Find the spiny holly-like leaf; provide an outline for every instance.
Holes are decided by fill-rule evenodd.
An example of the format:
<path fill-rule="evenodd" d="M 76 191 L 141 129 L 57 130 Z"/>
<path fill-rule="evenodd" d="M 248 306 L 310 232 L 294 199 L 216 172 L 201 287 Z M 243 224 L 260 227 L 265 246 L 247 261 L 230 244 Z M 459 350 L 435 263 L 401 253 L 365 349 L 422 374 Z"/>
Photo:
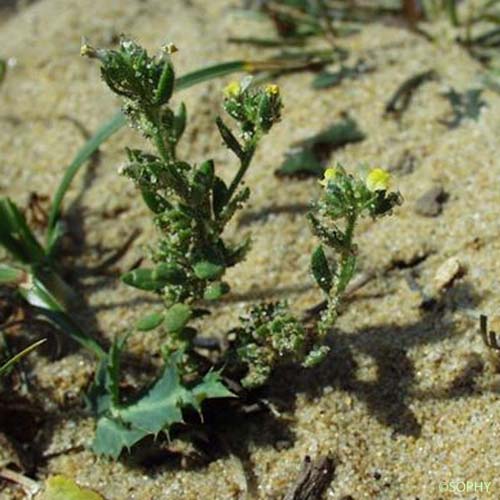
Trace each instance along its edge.
<path fill-rule="evenodd" d="M 45 490 L 40 499 L 41 500 L 104 500 L 104 498 L 96 492 L 89 489 L 80 487 L 73 479 L 60 475 L 52 476 L 47 479 L 45 485 Z"/>
<path fill-rule="evenodd" d="M 204 376 L 203 381 L 194 388 L 191 392 L 192 397 L 191 404 L 197 411 L 201 411 L 201 405 L 205 399 L 212 398 L 217 398 L 236 397 L 221 381 L 219 372 L 211 371 Z"/>
<path fill-rule="evenodd" d="M 179 375 L 178 366 L 182 353 L 178 352 L 169 358 L 162 373 L 158 379 L 146 394 L 133 403 L 125 406 L 114 404 L 110 407 L 106 414 L 101 416 L 98 422 L 93 448 L 96 453 L 109 456 L 116 459 L 124 449 L 129 449 L 147 435 L 156 435 L 161 432 L 168 432 L 172 425 L 183 422 L 182 410 L 187 407 L 192 407 L 200 412 L 202 402 L 209 398 L 233 397 L 234 395 L 221 383 L 219 372 L 209 372 L 199 384 L 190 389 L 183 384 Z"/>
<path fill-rule="evenodd" d="M 178 332 L 183 329 L 188 322 L 192 316 L 192 310 L 187 304 L 177 303 L 168 309 L 165 314 L 164 324 L 167 332 Z"/>
<path fill-rule="evenodd" d="M 93 451 L 99 455 L 107 455 L 117 460 L 123 449 L 129 450 L 136 443 L 146 436 L 148 432 L 134 428 L 128 428 L 120 422 L 108 417 L 104 416 L 99 419 L 97 424 L 96 433 L 92 447 Z"/>
<path fill-rule="evenodd" d="M 134 428 L 155 435 L 164 429 L 169 427 L 175 423 L 182 422 L 181 402 L 186 400 L 186 390 L 181 384 L 176 364 L 171 360 L 166 366 L 161 377 L 154 385 L 147 394 L 135 403 L 119 410 L 118 414 L 123 421 L 129 424 Z"/>
<path fill-rule="evenodd" d="M 184 272 L 180 269 L 174 267 L 167 264 L 159 264 L 155 269 L 141 268 L 134 270 L 122 275 L 122 281 L 130 286 L 144 290 L 159 290 L 169 284 L 173 284 L 174 285 L 183 283 L 186 277 Z"/>
<path fill-rule="evenodd" d="M 321 245 L 319 245 L 313 253 L 311 260 L 311 266 L 312 272 L 316 281 L 321 289 L 326 293 L 330 291 L 332 284 L 333 277 L 327 260 Z"/>

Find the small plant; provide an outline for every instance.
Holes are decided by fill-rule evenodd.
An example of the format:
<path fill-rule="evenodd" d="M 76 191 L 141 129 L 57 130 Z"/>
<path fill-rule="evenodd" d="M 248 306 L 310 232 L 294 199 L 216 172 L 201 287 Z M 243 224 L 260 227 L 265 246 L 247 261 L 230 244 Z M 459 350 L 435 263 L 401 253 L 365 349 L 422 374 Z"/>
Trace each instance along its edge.
<path fill-rule="evenodd" d="M 214 162 L 209 159 L 197 165 L 179 157 L 177 147 L 187 124 L 187 111 L 182 103 L 175 112 L 169 105 L 176 81 L 171 57 L 174 46 L 165 47 L 157 57 L 152 57 L 134 41 L 123 38 L 117 50 L 96 49 L 85 43 L 81 53 L 100 60 L 102 77 L 112 91 L 123 98 L 123 110 L 131 125 L 139 130 L 152 145 L 153 151 L 127 150 L 128 163 L 119 170 L 135 183 L 151 213 L 160 238 L 150 250 L 151 266 L 136 269 L 123 275 L 122 280 L 128 285 L 154 293 L 163 299 L 163 309 L 152 312 L 138 322 L 137 329 L 144 331 L 162 327 L 164 337 L 162 352 L 164 367 L 142 396 L 127 399 L 119 392 L 120 360 L 126 338 L 114 342 L 108 355 L 103 359 L 88 397 L 89 405 L 98 418 L 94 451 L 115 457 L 148 435 L 169 432 L 173 425 L 182 422 L 182 411 L 190 406 L 200 412 L 203 399 L 234 396 L 221 382 L 221 372 L 250 390 L 265 384 L 275 369 L 285 363 L 301 363 L 305 368 L 319 363 L 328 351 L 325 339 L 336 318 L 341 297 L 355 270 L 356 256 L 354 229 L 359 217 L 366 215 L 376 218 L 388 213 L 401 201 L 400 194 L 389 191 L 389 173 L 376 168 L 363 178 L 350 176 L 341 166 L 326 171 L 322 182 L 326 190 L 309 215 L 314 231 L 338 256 L 336 265 L 327 259 L 322 245 L 317 248 L 312 259 L 313 274 L 327 296 L 327 309 L 315 327 L 304 324 L 292 314 L 284 302 L 257 305 L 241 318 L 240 326 L 228 331 L 229 349 L 209 359 L 197 351 L 200 332 L 191 324 L 192 320 L 210 313 L 206 308 L 210 301 L 218 300 L 230 290 L 224 279 L 225 272 L 244 258 L 249 247 L 249 238 L 244 238 L 235 243 L 226 239 L 223 233 L 228 223 L 249 197 L 251 191 L 241 185 L 260 140 L 280 118 L 282 104 L 278 86 L 270 84 L 263 88 L 253 88 L 251 79 L 231 83 L 224 90 L 223 106 L 239 127 L 237 133 L 219 117 L 215 121 L 224 144 L 235 154 L 238 164 L 231 181 L 227 183 L 217 175 Z"/>
<path fill-rule="evenodd" d="M 222 234 L 227 224 L 250 196 L 249 189 L 240 185 L 249 167 L 260 139 L 280 117 L 281 103 L 278 86 L 269 85 L 264 89 L 253 90 L 248 79 L 241 84 L 233 83 L 224 90 L 224 106 L 227 112 L 239 125 L 239 139 L 220 117 L 216 123 L 224 143 L 236 155 L 239 165 L 231 182 L 227 184 L 216 174 L 214 162 L 210 159 L 197 166 L 178 158 L 177 146 L 185 129 L 187 116 L 185 107 L 182 103 L 175 113 L 168 105 L 174 89 L 174 71 L 170 56 L 171 49 L 165 48 L 157 58 L 150 57 L 144 49 L 130 40 L 122 39 L 119 50 L 103 50 L 84 47 L 83 53 L 99 59 L 102 64 L 102 77 L 111 90 L 124 99 L 123 110 L 131 123 L 153 144 L 154 154 L 138 150 L 127 150 L 129 161 L 120 171 L 135 182 L 152 214 L 154 222 L 159 231 L 160 238 L 150 255 L 155 267 L 137 269 L 123 276 L 123 281 L 131 286 L 159 294 L 164 299 L 165 309 L 161 312 L 156 312 L 140 321 L 138 329 L 147 330 L 163 325 L 167 335 L 163 353 L 166 358 L 180 349 L 189 356 L 197 331 L 187 323 L 206 312 L 196 305 L 202 300 L 216 300 L 229 291 L 229 286 L 223 279 L 226 269 L 242 261 L 249 247 L 248 238 L 234 244 L 223 238 Z"/>
<path fill-rule="evenodd" d="M 313 253 L 311 263 L 312 271 L 317 283 L 326 295 L 327 306 L 318 324 L 318 337 L 324 338 L 335 322 L 338 315 L 339 304 L 349 282 L 354 275 L 356 269 L 357 249 L 354 239 L 356 225 L 360 217 L 369 216 L 375 219 L 391 213 L 392 209 L 401 203 L 402 199 L 399 193 L 389 191 L 390 183 L 390 174 L 383 169 L 375 168 L 366 175 L 356 177 L 350 174 L 341 166 L 326 169 L 322 183 L 325 192 L 309 214 L 309 219 L 314 233 L 319 237 L 322 242 Z M 328 259 L 323 245 L 333 250 L 336 255 L 336 259 Z"/>
<path fill-rule="evenodd" d="M 252 89 L 249 80 L 228 85 L 224 92 L 224 108 L 240 127 L 236 135 L 220 117 L 216 123 L 224 143 L 237 156 L 238 166 L 231 182 L 227 184 L 216 174 L 214 162 L 210 159 L 197 166 L 179 158 L 176 148 L 186 127 L 187 113 L 182 103 L 175 113 L 168 105 L 174 89 L 175 76 L 170 54 L 175 50 L 173 46 L 165 47 L 157 57 L 152 57 L 133 41 L 123 38 L 118 50 L 103 50 L 84 45 L 82 54 L 99 59 L 103 79 L 114 93 L 123 98 L 123 110 L 133 127 L 137 128 L 152 145 L 155 153 L 127 149 L 128 162 L 120 172 L 133 180 L 150 210 L 160 236 L 150 255 L 154 266 L 140 268 L 125 274 L 121 279 L 128 285 L 157 294 L 164 300 L 164 310 L 151 313 L 137 324 L 138 330 L 150 330 L 162 326 L 165 333 L 165 341 L 162 351 L 165 367 L 146 395 L 125 404 L 119 393 L 120 356 L 125 341 L 115 342 L 108 356 L 101 365 L 89 397 L 90 406 L 99 417 L 94 448 L 96 452 L 118 457 L 123 448 L 128 448 L 147 435 L 168 432 L 173 424 L 182 422 L 182 408 L 190 406 L 199 410 L 203 399 L 232 396 L 220 381 L 219 371 L 209 371 L 197 382 L 187 385 L 182 380 L 183 373 L 199 378 L 202 367 L 198 366 L 194 345 L 198 331 L 188 324 L 193 319 L 209 312 L 200 307 L 200 302 L 216 300 L 229 291 L 229 286 L 223 279 L 226 269 L 242 261 L 249 246 L 248 238 L 236 243 L 228 242 L 222 234 L 227 224 L 249 197 L 249 189 L 240 185 L 250 164 L 259 141 L 280 118 L 281 102 L 278 86 L 269 85 L 263 89 Z"/>
<path fill-rule="evenodd" d="M 0 263 L 0 285 L 14 287 L 34 310 L 99 358 L 103 358 L 106 354 L 99 344 L 76 325 L 69 314 L 75 301 L 75 293 L 61 276 L 61 270 L 58 264 L 59 252 L 59 244 L 65 232 L 65 226 L 62 217 L 62 207 L 64 199 L 73 180 L 86 161 L 97 151 L 98 147 L 125 124 L 125 116 L 120 112 L 102 127 L 86 142 L 66 169 L 51 201 L 47 217 L 43 239 L 39 238 L 35 230 L 30 227 L 22 211 L 16 203 L 7 197 L 0 197 L 0 244 L 8 253 L 14 262 L 8 264 Z M 175 92 L 211 79 L 244 70 L 252 64 L 248 61 L 232 61 L 202 68 L 177 78 L 175 82 Z M 0 59 L 0 84 L 5 74 L 6 62 Z"/>
<path fill-rule="evenodd" d="M 326 308 L 315 325 L 302 324 L 282 302 L 260 305 L 251 309 L 248 315 L 241 318 L 242 323 L 240 327 L 232 331 L 232 356 L 246 368 L 241 382 L 244 387 L 253 388 L 265 384 L 276 367 L 292 362 L 299 363 L 305 367 L 312 367 L 323 361 L 329 349 L 325 342 L 337 318 L 343 295 L 356 270 L 357 249 L 354 239 L 356 225 L 360 217 L 370 216 L 374 219 L 390 213 L 394 207 L 402 202 L 401 194 L 389 191 L 391 174 L 377 167 L 364 175 L 356 177 L 347 173 L 342 166 L 326 169 L 321 182 L 325 190 L 319 201 L 314 204 L 308 216 L 313 232 L 323 241 L 312 254 L 311 269 L 316 282 L 326 295 Z M 335 258 L 327 258 L 324 246 L 334 253 Z"/>

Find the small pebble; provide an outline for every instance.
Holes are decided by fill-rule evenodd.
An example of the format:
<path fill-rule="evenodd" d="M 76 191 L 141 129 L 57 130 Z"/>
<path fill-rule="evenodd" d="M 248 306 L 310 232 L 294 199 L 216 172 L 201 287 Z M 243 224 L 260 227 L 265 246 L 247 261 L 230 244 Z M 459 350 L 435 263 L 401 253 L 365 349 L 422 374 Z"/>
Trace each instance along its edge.
<path fill-rule="evenodd" d="M 407 151 L 399 158 L 399 159 L 396 163 L 389 168 L 389 170 L 403 176 L 403 175 L 407 175 L 413 172 L 415 168 L 417 160 L 415 156 Z"/>
<path fill-rule="evenodd" d="M 436 217 L 442 212 L 443 206 L 449 196 L 441 186 L 436 186 L 430 189 L 419 198 L 416 201 L 414 210 L 418 214 L 427 217 Z"/>
<path fill-rule="evenodd" d="M 434 283 L 437 289 L 440 290 L 451 285 L 454 279 L 462 275 L 464 271 L 463 266 L 457 257 L 451 257 L 442 264 L 438 268 L 434 277 Z"/>

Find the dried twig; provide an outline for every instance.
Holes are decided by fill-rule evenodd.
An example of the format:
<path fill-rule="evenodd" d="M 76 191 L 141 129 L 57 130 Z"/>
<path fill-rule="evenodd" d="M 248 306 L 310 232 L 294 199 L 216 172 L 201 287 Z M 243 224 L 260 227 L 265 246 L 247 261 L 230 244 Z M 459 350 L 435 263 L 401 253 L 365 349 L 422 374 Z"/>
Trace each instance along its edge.
<path fill-rule="evenodd" d="M 0 478 L 1 478 L 19 485 L 23 488 L 26 494 L 28 499 L 31 499 L 39 491 L 41 487 L 39 483 L 28 477 L 20 473 L 16 472 L 11 469 L 5 467 L 0 469 Z"/>
<path fill-rule="evenodd" d="M 319 500 L 322 496 L 324 492 L 331 482 L 335 471 L 335 465 L 333 459 L 327 456 L 320 457 L 312 462 L 310 457 L 306 455 L 303 465 L 302 470 L 296 482 L 285 496 L 284 500 Z"/>
<path fill-rule="evenodd" d="M 399 119 L 404 112 L 405 112 L 409 105 L 414 92 L 424 83 L 433 80 L 437 80 L 437 74 L 434 70 L 430 70 L 415 75 L 402 83 L 385 106 L 385 115 L 392 115 Z"/>
<path fill-rule="evenodd" d="M 484 342 L 486 346 L 492 349 L 500 350 L 500 345 L 497 339 L 495 331 L 488 331 L 487 323 L 488 319 L 486 315 L 480 315 L 480 332 Z"/>

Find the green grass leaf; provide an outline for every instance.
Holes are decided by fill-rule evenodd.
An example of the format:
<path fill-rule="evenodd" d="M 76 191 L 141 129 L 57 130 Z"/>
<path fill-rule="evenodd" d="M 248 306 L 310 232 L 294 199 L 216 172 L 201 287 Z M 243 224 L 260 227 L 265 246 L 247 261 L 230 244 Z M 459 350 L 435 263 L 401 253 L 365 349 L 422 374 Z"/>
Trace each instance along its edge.
<path fill-rule="evenodd" d="M 42 246 L 38 242 L 35 236 L 29 227 L 24 216 L 15 203 L 8 198 L 2 197 L 0 200 L 0 244 L 4 246 L 12 255 L 16 259 L 22 263 L 27 264 L 39 264 L 45 260 L 45 252 Z"/>
<path fill-rule="evenodd" d="M 8 265 L 0 264 L 0 284 L 18 284 L 22 282 L 26 279 L 26 273 L 25 271 Z"/>
<path fill-rule="evenodd" d="M 4 374 L 16 363 L 22 358 L 28 354 L 46 341 L 46 339 L 42 339 L 34 343 L 15 355 L 11 358 L 4 364 L 0 368 L 0 377 Z"/>

